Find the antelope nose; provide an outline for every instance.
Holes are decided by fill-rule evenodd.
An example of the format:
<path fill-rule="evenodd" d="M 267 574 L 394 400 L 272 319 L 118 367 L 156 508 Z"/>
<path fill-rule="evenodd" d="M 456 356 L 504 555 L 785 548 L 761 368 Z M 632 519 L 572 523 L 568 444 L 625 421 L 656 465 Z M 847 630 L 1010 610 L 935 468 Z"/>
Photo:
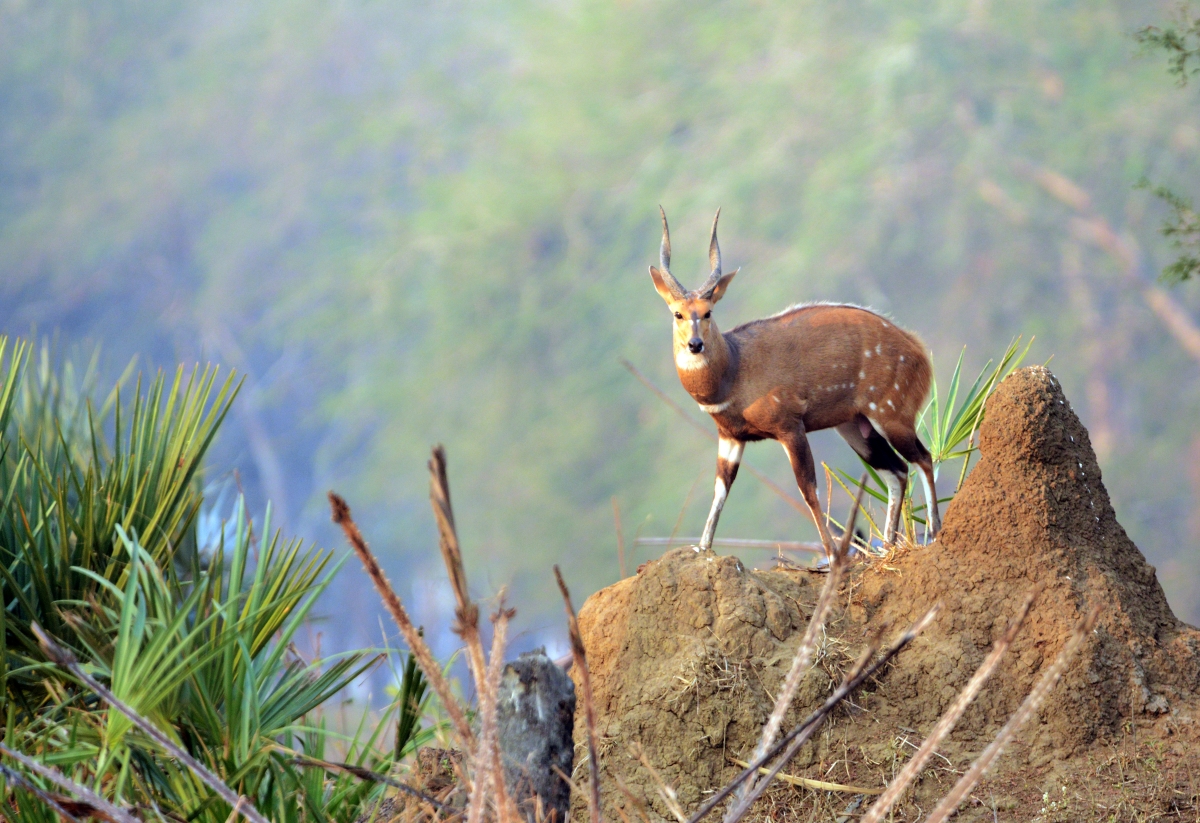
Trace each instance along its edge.
<path fill-rule="evenodd" d="M 702 352 L 704 348 L 704 342 L 699 338 L 692 338 L 688 343 L 689 351 L 694 354 L 698 354 Z"/>

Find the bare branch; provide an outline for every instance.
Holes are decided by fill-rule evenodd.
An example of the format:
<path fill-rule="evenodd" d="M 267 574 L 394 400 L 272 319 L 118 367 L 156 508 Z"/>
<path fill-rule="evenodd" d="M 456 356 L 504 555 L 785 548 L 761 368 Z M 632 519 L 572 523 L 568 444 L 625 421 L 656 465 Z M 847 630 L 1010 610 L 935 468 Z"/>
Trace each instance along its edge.
<path fill-rule="evenodd" d="M 885 789 L 853 786 L 800 777 L 780 772 L 775 776 L 781 781 L 801 787 L 822 791 L 829 791 L 869 795 L 880 795 Z M 749 766 L 747 762 L 734 758 L 730 758 L 733 763 L 745 767 Z M 759 767 L 758 772 L 763 775 L 770 774 L 770 770 L 764 767 Z"/>
<path fill-rule="evenodd" d="M 679 823 L 686 823 L 687 818 L 684 814 L 676 793 L 655 768 L 646 756 L 644 750 L 640 744 L 635 743 L 630 745 L 630 752 L 632 756 L 640 761 L 643 766 L 649 773 L 655 784 L 657 792 L 666 804 Z"/>
<path fill-rule="evenodd" d="M 595 743 L 595 711 L 589 671 L 585 650 L 575 611 L 559 567 L 554 565 L 554 572 L 566 609 L 574 665 L 579 673 L 585 709 L 585 719 L 589 761 L 590 780 L 589 793 L 587 794 L 590 823 L 600 823 L 599 769 Z"/>
<path fill-rule="evenodd" d="M 427 679 L 446 711 L 464 749 L 474 750 L 475 737 L 457 700 L 454 696 L 440 666 L 408 615 L 401 602 L 351 516 L 350 508 L 343 498 L 331 491 L 328 495 L 331 505 L 333 522 L 341 526 L 351 546 L 359 558 Z"/>
<path fill-rule="evenodd" d="M 759 759 L 775 740 L 787 711 L 809 666 L 820 635 L 841 585 L 848 562 L 850 541 L 853 535 L 856 516 L 862 501 L 868 476 L 865 472 L 861 478 L 856 498 L 847 518 L 847 526 L 839 543 L 823 587 L 772 712 L 763 728 L 760 739 L 750 760 Z M 744 783 L 739 791 L 739 800 L 744 799 L 754 788 L 757 782 L 753 777 Z"/>
<path fill-rule="evenodd" d="M 862 823 L 879 823 L 922 769 L 980 691 L 1015 638 L 1028 614 L 1034 599 L 1043 587 L 1039 585 L 1027 595 L 1002 637 L 997 641 L 992 650 L 913 756 L 901 771 L 889 784 L 886 791 L 871 807 L 862 819 Z"/>
<path fill-rule="evenodd" d="M 808 741 L 832 711 L 834 704 L 828 705 L 815 721 L 802 731 L 791 741 L 765 777 L 745 799 L 736 804 L 726 817 L 726 823 L 738 823 L 748 812 L 753 803 L 764 793 L 773 779 L 798 752 L 801 746 Z M 889 658 L 906 645 L 930 624 L 940 608 L 940 604 L 936 604 L 919 620 L 909 628 L 889 650 L 890 654 L 885 654 L 884 659 Z M 849 684 L 859 680 L 859 676 L 869 668 L 868 661 L 875 653 L 877 641 L 873 640 L 835 694 L 840 696 L 838 700 L 844 699 L 850 692 Z"/>
<path fill-rule="evenodd" d="M 30 625 L 43 651 L 51 661 L 67 669 L 112 706 L 125 715 L 144 733 L 170 754 L 190 769 L 207 785 L 233 808 L 241 807 L 240 814 L 256 823 L 269 823 L 249 800 L 235 792 L 216 775 L 170 739 L 152 723 L 118 698 L 106 687 L 85 671 L 71 652 L 61 647 L 43 631 L 36 622 Z"/>
<path fill-rule="evenodd" d="M 21 773 L 0 763 L 0 775 L 10 782 L 30 792 L 49 806 L 63 818 L 71 823 L 77 823 L 78 819 L 68 810 L 69 806 L 83 814 L 91 814 L 91 809 L 75 809 L 75 803 L 68 798 L 45 791 L 31 781 Z"/>
<path fill-rule="evenodd" d="M 1068 640 L 1052 664 L 1043 674 L 1033 689 L 993 740 L 930 815 L 926 823 L 941 823 L 954 812 L 1026 720 L 1034 713 L 1059 680 L 1073 657 L 1098 622 L 1101 606 L 1096 606 L 1077 624 Z"/>
<path fill-rule="evenodd" d="M 488 800 L 487 786 L 490 780 L 499 779 L 499 786 L 492 786 L 496 797 L 506 796 L 502 773 L 498 775 L 493 767 L 495 758 L 495 731 L 496 715 L 495 690 L 488 690 L 487 667 L 479 626 L 479 608 L 470 598 L 462 555 L 451 504 L 444 448 L 439 445 L 434 447 L 428 466 L 430 473 L 430 500 L 439 531 L 439 546 L 457 602 L 455 631 L 464 640 L 469 668 L 473 677 L 479 702 L 480 726 L 479 744 L 474 753 L 476 768 L 474 789 L 471 793 L 467 818 L 470 823 L 481 823 Z"/>
<path fill-rule="evenodd" d="M 801 735 L 810 735 L 839 702 L 882 668 L 926 627 L 941 608 L 938 603 L 878 658 L 868 664 L 862 665 L 869 655 L 864 655 L 849 673 L 835 692 L 828 697 L 825 703 L 785 735 L 769 750 L 713 795 L 689 818 L 688 823 L 698 823 L 722 802 L 759 768 L 782 753 Z M 873 654 L 874 640 L 866 650 Z"/>
<path fill-rule="evenodd" d="M 321 760 L 313 757 L 296 755 L 289 762 L 302 767 L 319 768 L 332 772 L 346 773 L 365 781 L 385 784 L 428 804 L 439 812 L 444 811 L 446 807 L 440 801 L 425 793 L 385 774 L 347 763 Z M 283 751 L 294 753 L 281 747 L 276 747 Z"/>

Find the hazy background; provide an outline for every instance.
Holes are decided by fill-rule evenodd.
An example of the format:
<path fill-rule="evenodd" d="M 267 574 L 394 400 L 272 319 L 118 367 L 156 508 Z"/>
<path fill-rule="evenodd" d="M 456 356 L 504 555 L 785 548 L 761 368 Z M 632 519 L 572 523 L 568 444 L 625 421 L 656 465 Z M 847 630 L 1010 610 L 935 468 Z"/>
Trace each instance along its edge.
<path fill-rule="evenodd" d="M 1050 363 L 1092 433 L 1120 521 L 1153 563 L 1177 613 L 1200 622 L 1200 365 L 1164 326 L 1161 293 L 1146 290 L 1172 255 L 1157 231 L 1165 210 L 1135 183 L 1143 176 L 1200 192 L 1200 125 L 1194 87 L 1175 89 L 1159 55 L 1139 55 L 1130 33 L 1171 16 L 1171 1 L 799 0 L 748 2 L 411 2 L 0 0 L 0 333 L 54 337 L 61 352 L 102 345 L 104 367 L 114 378 L 134 355 L 143 369 L 214 359 L 249 376 L 210 464 L 213 483 L 242 487 L 257 510 L 270 498 L 287 531 L 340 548 L 323 494 L 332 487 L 346 496 L 400 591 L 447 651 L 450 613 L 428 502 L 425 463 L 432 442 L 448 447 L 451 484 L 473 589 L 483 598 L 510 584 L 526 646 L 563 636 L 550 565 L 560 563 L 577 600 L 618 578 L 612 496 L 620 503 L 626 537 L 670 534 L 686 502 L 680 533 L 698 533 L 709 505 L 715 448 L 634 380 L 618 363 L 625 356 L 683 402 L 671 363 L 668 316 L 645 271 L 657 259 L 659 202 L 672 218 L 675 274 L 692 286 L 706 274 L 707 225 L 720 205 L 725 267 L 743 267 L 716 316 L 724 329 L 807 298 L 867 302 L 923 336 L 945 381 L 962 346 L 971 375 L 1018 334 L 1038 336 L 1030 360 Z M 803 518 L 744 473 L 722 518 L 722 537 L 812 539 Z M 326 647 L 378 642 L 381 614 L 365 576 L 349 564 L 326 603 Z M 791 487 L 785 456 L 772 443 L 749 448 L 746 461 Z M 1200 285 L 1164 289 L 1185 320 L 1200 318 Z M 816 457 L 850 467 L 851 452 L 833 436 L 815 436 Z"/>

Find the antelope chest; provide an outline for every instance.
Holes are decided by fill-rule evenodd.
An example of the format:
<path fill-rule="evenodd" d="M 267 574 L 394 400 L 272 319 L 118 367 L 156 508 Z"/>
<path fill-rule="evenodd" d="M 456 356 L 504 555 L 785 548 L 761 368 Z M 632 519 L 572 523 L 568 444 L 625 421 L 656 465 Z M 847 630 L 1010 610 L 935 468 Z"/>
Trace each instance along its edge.
<path fill-rule="evenodd" d="M 765 393 L 746 406 L 742 414 L 748 425 L 768 436 L 775 436 L 777 432 L 794 429 L 797 422 L 803 418 L 807 404 L 793 393 L 787 393 L 779 388 Z"/>

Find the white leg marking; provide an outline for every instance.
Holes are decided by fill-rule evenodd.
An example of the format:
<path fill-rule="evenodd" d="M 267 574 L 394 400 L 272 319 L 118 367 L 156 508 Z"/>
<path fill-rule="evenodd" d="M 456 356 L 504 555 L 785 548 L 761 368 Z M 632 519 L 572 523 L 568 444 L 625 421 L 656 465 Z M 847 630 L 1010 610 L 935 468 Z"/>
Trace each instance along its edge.
<path fill-rule="evenodd" d="M 744 449 L 744 442 L 723 438 L 719 438 L 718 447 L 718 457 L 734 465 L 739 465 Z"/>
<path fill-rule="evenodd" d="M 936 502 L 935 490 L 931 486 L 927 476 L 924 471 L 919 471 L 923 486 L 927 506 L 926 519 L 926 540 L 927 542 L 933 531 L 932 515 Z"/>
<path fill-rule="evenodd" d="M 897 507 L 903 502 L 904 486 L 899 477 L 891 472 L 883 472 L 883 477 L 888 488 L 888 504 L 885 522 L 884 542 L 889 544 L 894 541 L 896 530 L 894 524 L 894 519 Z"/>
<path fill-rule="evenodd" d="M 721 478 L 715 480 L 714 497 L 698 549 L 707 550 L 711 548 L 717 522 L 727 496 L 727 489 Z"/>

